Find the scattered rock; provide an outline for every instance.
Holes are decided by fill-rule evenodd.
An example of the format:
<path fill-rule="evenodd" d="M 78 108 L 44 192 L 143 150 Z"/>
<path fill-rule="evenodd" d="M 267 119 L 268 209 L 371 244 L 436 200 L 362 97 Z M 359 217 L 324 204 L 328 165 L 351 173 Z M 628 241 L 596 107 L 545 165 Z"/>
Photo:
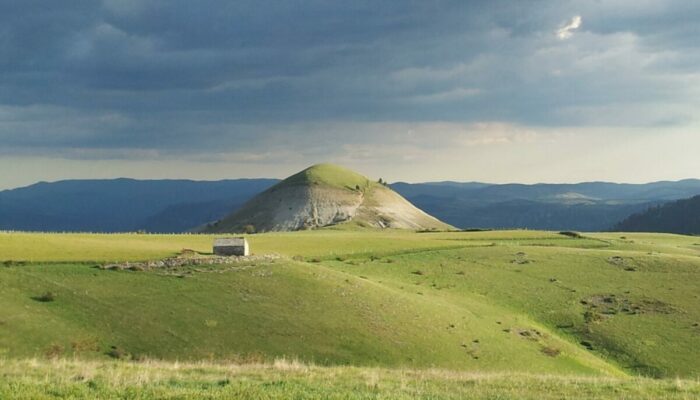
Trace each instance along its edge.
<path fill-rule="evenodd" d="M 185 248 L 181 250 L 180 255 L 184 257 L 193 257 L 198 255 L 198 253 L 194 250 Z"/>
<path fill-rule="evenodd" d="M 168 269 L 191 266 L 204 265 L 227 265 L 251 262 L 271 261 L 281 258 L 277 255 L 263 255 L 259 256 L 229 256 L 231 257 L 219 256 L 185 257 L 178 256 L 159 260 L 155 260 L 140 262 L 108 263 L 97 267 L 104 270 L 119 270 L 142 271 L 157 269 Z"/>
<path fill-rule="evenodd" d="M 580 304 L 584 305 L 586 308 L 583 315 L 586 323 L 593 323 L 602 321 L 604 318 L 613 316 L 618 314 L 631 315 L 645 314 L 649 313 L 668 314 L 675 312 L 675 309 L 670 305 L 655 299 L 642 298 L 640 299 L 632 299 L 612 294 L 597 295 L 584 299 L 580 300 Z"/>
<path fill-rule="evenodd" d="M 607 262 L 612 265 L 616 266 L 621 267 L 626 271 L 630 271 L 631 272 L 636 271 L 636 269 L 630 262 L 630 261 L 622 257 L 618 256 L 612 256 L 607 259 Z"/>
<path fill-rule="evenodd" d="M 106 355 L 114 359 L 121 360 L 130 358 L 130 354 L 122 349 L 116 346 L 111 346 L 109 350 L 106 353 Z"/>
<path fill-rule="evenodd" d="M 463 343 L 462 343 L 461 347 L 462 347 L 466 350 L 467 354 L 473 358 L 474 360 L 478 360 L 479 359 L 480 351 L 480 347 L 477 339 L 475 342 L 474 340 L 471 344 Z"/>
<path fill-rule="evenodd" d="M 556 357 L 561 354 L 561 350 L 557 348 L 549 346 L 546 346 L 541 349 L 542 353 L 548 356 L 552 357 Z"/>
<path fill-rule="evenodd" d="M 532 261 L 527 258 L 527 254 L 523 252 L 519 252 L 515 254 L 516 259 L 511 260 L 512 265 L 513 264 L 523 265 L 526 264 L 530 264 Z"/>
<path fill-rule="evenodd" d="M 545 337 L 545 334 L 535 329 L 516 329 L 516 332 L 519 336 L 520 337 L 524 339 L 536 341 L 540 339 Z"/>
<path fill-rule="evenodd" d="M 613 265 L 619 265 L 617 266 L 624 265 L 624 258 L 619 256 L 612 256 L 607 259 L 608 262 Z"/>

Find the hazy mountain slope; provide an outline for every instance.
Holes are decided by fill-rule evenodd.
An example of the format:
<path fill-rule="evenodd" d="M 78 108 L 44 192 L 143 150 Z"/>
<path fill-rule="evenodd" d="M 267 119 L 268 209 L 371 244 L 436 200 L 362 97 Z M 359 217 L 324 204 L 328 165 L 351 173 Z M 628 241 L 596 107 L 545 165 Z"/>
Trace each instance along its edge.
<path fill-rule="evenodd" d="M 161 180 L 143 181 L 128 179 L 110 180 L 75 180 L 50 183 L 39 183 L 26 187 L 0 192 L 0 229 L 17 230 L 117 232 L 151 228 L 155 231 L 181 231 L 212 220 L 207 214 L 205 219 L 197 220 L 191 210 L 179 215 L 161 215 L 171 206 L 196 202 L 223 201 L 230 205 L 240 204 L 278 181 L 269 179 L 243 180 L 231 180 L 212 182 L 201 182 L 185 180 Z"/>
<path fill-rule="evenodd" d="M 511 200 L 500 202 L 487 203 L 461 198 L 450 199 L 436 198 L 429 196 L 422 196 L 410 199 L 414 204 L 440 219 L 462 228 L 520 228 L 550 230 L 565 230 L 596 231 L 607 230 L 614 222 L 645 209 L 649 207 L 651 203 L 633 204 L 582 203 L 568 204 L 563 199 L 561 203 L 526 200 Z"/>
<path fill-rule="evenodd" d="M 170 205 L 160 212 L 148 218 L 139 227 L 147 232 L 158 232 L 173 233 L 190 231 L 193 227 L 200 226 L 211 221 L 217 220 L 228 213 L 233 209 L 238 209 L 254 195 L 247 194 L 228 199 Z"/>
<path fill-rule="evenodd" d="M 618 221 L 632 214 L 646 209 L 652 205 L 700 194 L 700 180 L 686 180 L 677 182 L 658 182 L 646 184 L 620 184 L 600 182 L 573 184 L 539 184 L 531 185 L 513 184 L 495 185 L 468 183 L 462 184 L 451 182 L 418 184 L 396 183 L 391 186 L 414 204 L 434 216 L 461 228 L 518 228 L 560 230 L 579 230 L 590 231 L 607 230 Z"/>
<path fill-rule="evenodd" d="M 163 180 L 142 181 L 127 179 L 110 180 L 76 180 L 51 183 L 40 183 L 19 189 L 0 191 L 0 229 L 16 230 L 65 231 L 94 231 L 111 232 L 145 230 L 151 232 L 182 232 L 220 219 L 239 208 L 250 199 L 279 181 L 274 179 L 233 180 L 213 182 L 200 182 L 184 180 Z M 399 183 L 391 185 L 394 190 L 419 208 L 441 220 L 461 228 L 481 227 L 488 228 L 514 228 L 597 231 L 610 229 L 613 225 L 634 213 L 642 212 L 651 206 L 700 194 L 700 180 L 686 180 L 677 182 L 660 182 L 638 185 L 606 183 L 599 182 L 561 185 L 540 184 L 535 185 L 440 182 L 415 184 Z"/>
<path fill-rule="evenodd" d="M 420 229 L 449 229 L 450 226 L 430 216 L 418 209 L 392 190 L 359 174 L 341 167 L 330 164 L 320 164 L 311 167 L 288 178 L 257 196 L 242 207 L 221 220 L 204 228 L 208 232 L 241 232 L 253 229 L 258 232 L 275 231 L 290 231 L 316 228 L 350 222 L 362 226 L 381 228 Z"/>
<path fill-rule="evenodd" d="M 555 201 L 563 194 L 578 194 L 583 197 L 611 202 L 641 202 L 675 200 L 690 197 L 700 193 L 700 179 L 689 179 L 678 181 L 664 181 L 641 184 L 632 184 L 601 182 L 587 182 L 571 184 L 497 184 L 445 182 L 433 182 L 412 184 L 398 181 L 390 186 L 409 199 L 421 195 L 426 195 L 438 198 L 445 198 L 454 197 L 469 198 L 475 201 L 498 202 L 510 200 Z"/>
<path fill-rule="evenodd" d="M 650 208 L 643 212 L 632 215 L 617 224 L 613 228 L 614 231 L 645 232 L 660 232 L 684 234 L 700 234 L 700 196 L 696 196 L 689 199 L 684 199 Z"/>

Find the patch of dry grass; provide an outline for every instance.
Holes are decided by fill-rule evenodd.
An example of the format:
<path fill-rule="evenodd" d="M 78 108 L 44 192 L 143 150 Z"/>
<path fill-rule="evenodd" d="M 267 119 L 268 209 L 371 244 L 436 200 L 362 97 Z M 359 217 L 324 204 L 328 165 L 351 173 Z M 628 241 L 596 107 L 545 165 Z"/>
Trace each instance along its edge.
<path fill-rule="evenodd" d="M 231 364 L 200 362 L 188 363 L 153 361 L 134 363 L 113 361 L 43 360 L 0 360 L 0 398 L 27 399 L 55 399 L 68 397 L 73 399 L 110 398 L 146 399 L 165 398 L 197 398 L 212 399 L 245 398 L 265 399 L 280 398 L 313 399 L 317 398 L 334 399 L 412 399 L 416 398 L 469 399 L 693 399 L 700 397 L 700 382 L 691 380 L 655 380 L 639 378 L 603 378 L 505 373 L 477 373 L 432 369 L 418 370 L 350 367 L 323 367 L 306 364 L 294 360 L 280 359 L 268 364 Z"/>

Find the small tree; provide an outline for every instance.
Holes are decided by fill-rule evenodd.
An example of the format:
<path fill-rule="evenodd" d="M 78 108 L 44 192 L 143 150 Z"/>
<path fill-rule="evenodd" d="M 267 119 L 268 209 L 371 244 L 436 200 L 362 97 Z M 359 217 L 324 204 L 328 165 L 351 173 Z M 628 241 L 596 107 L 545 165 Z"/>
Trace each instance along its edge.
<path fill-rule="evenodd" d="M 257 231 L 256 230 L 254 226 L 255 225 L 249 224 L 244 227 L 244 232 L 247 234 L 253 234 Z"/>

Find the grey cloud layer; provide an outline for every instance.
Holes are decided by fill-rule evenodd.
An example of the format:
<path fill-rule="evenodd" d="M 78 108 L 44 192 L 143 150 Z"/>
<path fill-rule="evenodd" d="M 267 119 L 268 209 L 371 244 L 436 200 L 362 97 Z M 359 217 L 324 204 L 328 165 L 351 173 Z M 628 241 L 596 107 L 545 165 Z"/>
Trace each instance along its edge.
<path fill-rule="evenodd" d="M 92 148 L 97 156 L 123 157 L 131 149 L 155 150 L 160 153 L 215 150 L 257 153 L 270 148 L 323 152 L 323 146 L 356 148 L 363 143 L 394 143 L 403 140 L 376 134 L 348 133 L 348 125 L 387 121 L 407 123 L 445 122 L 471 124 L 487 121 L 526 126 L 665 126 L 691 123 L 700 83 L 695 67 L 700 59 L 697 39 L 700 4 L 684 1 L 619 0 L 611 1 L 367 1 L 335 2 L 323 0 L 292 1 L 162 0 L 51 1 L 29 0 L 0 4 L 0 149 L 12 154 L 62 152 L 73 158 Z M 579 15 L 583 22 L 566 37 L 557 37 L 557 31 Z"/>

